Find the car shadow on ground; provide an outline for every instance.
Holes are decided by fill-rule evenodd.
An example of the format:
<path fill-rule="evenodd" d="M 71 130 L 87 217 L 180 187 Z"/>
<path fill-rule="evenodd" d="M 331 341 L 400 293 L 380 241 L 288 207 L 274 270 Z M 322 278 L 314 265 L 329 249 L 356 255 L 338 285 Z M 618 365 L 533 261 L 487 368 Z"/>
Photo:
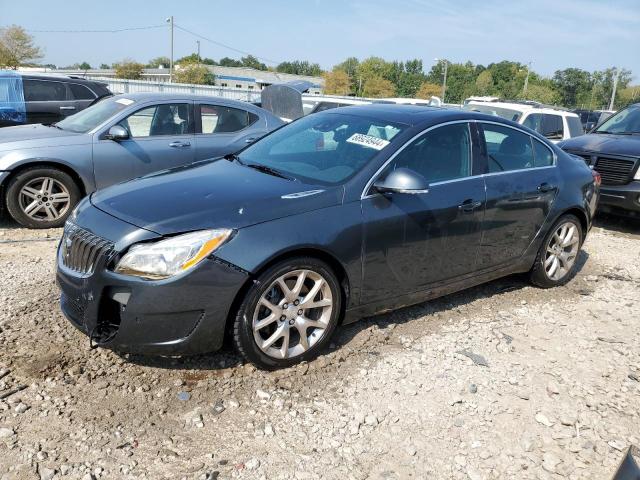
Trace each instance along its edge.
<path fill-rule="evenodd" d="M 515 274 L 464 290 L 422 303 L 398 309 L 391 312 L 363 318 L 351 324 L 338 327 L 330 344 L 320 355 L 326 354 L 332 351 L 350 347 L 359 333 L 375 325 L 381 330 L 393 324 L 397 326 L 418 320 L 427 315 L 433 316 L 426 329 L 422 326 L 424 335 L 435 332 L 448 320 L 444 314 L 475 301 L 520 290 L 531 286 L 526 274 Z M 242 357 L 236 353 L 227 339 L 222 349 L 214 354 L 177 357 L 144 356 L 140 355 L 121 355 L 125 360 L 140 366 L 172 370 L 191 370 L 195 371 L 218 370 L 240 366 L 245 363 Z M 577 258 L 577 266 L 574 276 L 580 273 L 590 256 L 583 249 Z M 361 353 L 371 353 L 366 341 Z"/>
<path fill-rule="evenodd" d="M 610 214 L 598 213 L 594 220 L 593 226 L 620 233 L 635 235 L 640 235 L 640 218 L 632 218 L 613 215 Z"/>

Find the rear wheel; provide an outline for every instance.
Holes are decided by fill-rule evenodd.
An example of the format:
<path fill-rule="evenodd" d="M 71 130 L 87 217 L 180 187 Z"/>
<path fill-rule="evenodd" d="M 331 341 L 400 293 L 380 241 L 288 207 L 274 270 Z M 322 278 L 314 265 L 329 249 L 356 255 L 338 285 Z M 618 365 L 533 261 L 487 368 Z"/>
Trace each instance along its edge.
<path fill-rule="evenodd" d="M 58 169 L 45 167 L 33 167 L 25 170 L 17 174 L 9 183 L 6 194 L 7 209 L 14 220 L 29 228 L 53 228 L 62 226 L 80 198 L 80 191 L 73 179 L 66 173 Z"/>
<path fill-rule="evenodd" d="M 535 285 L 546 288 L 562 285 L 569 281 L 575 272 L 576 262 L 583 240 L 582 227 L 579 220 L 573 215 L 564 215 L 556 222 L 547 235 L 539 251 L 534 265 L 530 273 L 530 279 Z"/>
<path fill-rule="evenodd" d="M 290 366 L 301 361 L 314 358 L 326 344 L 336 327 L 341 307 L 341 291 L 338 281 L 328 265 L 318 259 L 301 257 L 280 262 L 265 271 L 249 289 L 238 311 L 234 326 L 234 343 L 245 358 L 260 368 L 273 369 Z"/>

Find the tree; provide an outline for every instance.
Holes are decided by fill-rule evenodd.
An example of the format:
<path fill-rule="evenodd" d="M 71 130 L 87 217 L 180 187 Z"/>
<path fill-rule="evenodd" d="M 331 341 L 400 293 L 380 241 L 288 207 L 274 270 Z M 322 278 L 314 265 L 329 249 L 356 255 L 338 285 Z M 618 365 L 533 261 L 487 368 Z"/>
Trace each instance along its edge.
<path fill-rule="evenodd" d="M 90 64 L 89 63 L 85 61 L 78 65 L 78 68 L 82 70 L 88 70 L 92 68 Z"/>
<path fill-rule="evenodd" d="M 214 85 L 214 76 L 206 66 L 195 63 L 188 63 L 181 66 L 175 73 L 175 78 L 177 83 L 199 84 L 206 85 Z"/>
<path fill-rule="evenodd" d="M 115 77 L 125 79 L 134 79 L 132 80 L 140 79 L 142 76 L 144 65 L 136 62 L 130 59 L 126 59 L 121 62 L 115 64 Z"/>
<path fill-rule="evenodd" d="M 493 88 L 493 76 L 489 70 L 483 70 L 477 77 L 475 82 L 476 90 L 477 94 L 486 96 L 492 92 Z"/>
<path fill-rule="evenodd" d="M 624 88 L 620 90 L 618 96 L 620 101 L 616 104 L 618 108 L 622 108 L 626 106 L 640 101 L 640 85 L 635 85 Z"/>
<path fill-rule="evenodd" d="M 423 82 L 416 95 L 417 98 L 429 99 L 433 96 L 441 97 L 442 86 L 435 84 L 427 82 Z"/>
<path fill-rule="evenodd" d="M 540 102 L 549 105 L 558 104 L 560 97 L 557 91 L 550 87 L 542 85 L 534 84 L 529 84 L 526 93 L 526 99 Z"/>
<path fill-rule="evenodd" d="M 378 75 L 373 75 L 368 78 L 364 84 L 363 91 L 363 96 L 367 97 L 378 98 L 385 97 L 389 97 L 393 96 L 395 91 L 394 86 L 392 82 Z"/>
<path fill-rule="evenodd" d="M 100 69 L 110 69 L 111 67 L 110 65 L 103 63 L 100 64 Z"/>
<path fill-rule="evenodd" d="M 223 57 L 219 62 L 220 67 L 221 66 L 232 67 L 239 67 L 243 66 L 242 62 L 228 57 Z"/>
<path fill-rule="evenodd" d="M 265 71 L 267 70 L 267 66 L 259 61 L 254 55 L 250 55 L 241 58 L 241 66 L 252 68 Z"/>
<path fill-rule="evenodd" d="M 0 65 L 8 68 L 15 69 L 26 62 L 37 60 L 44 56 L 40 48 L 34 45 L 33 37 L 26 32 L 24 28 L 16 25 L 11 26 L 0 29 Z"/>
<path fill-rule="evenodd" d="M 554 73 L 553 80 L 554 86 L 560 96 L 560 101 L 563 105 L 572 107 L 578 105 L 579 99 L 584 98 L 584 94 L 590 91 L 592 86 L 591 73 L 577 68 L 568 68 L 563 70 L 559 70 Z"/>
<path fill-rule="evenodd" d="M 276 71 L 278 72 L 299 75 L 314 76 L 318 76 L 322 75 L 322 70 L 319 64 L 315 63 L 311 63 L 308 61 L 303 61 L 295 60 L 290 62 L 286 61 L 281 63 L 276 66 Z"/>
<path fill-rule="evenodd" d="M 167 68 L 170 66 L 170 60 L 168 57 L 164 56 L 160 56 L 149 60 L 149 61 L 146 66 L 148 68 L 160 68 L 160 66 Z"/>
<path fill-rule="evenodd" d="M 345 71 L 337 69 L 330 72 L 325 72 L 323 75 L 325 81 L 324 84 L 324 91 L 326 94 L 347 95 L 350 93 L 350 80 L 348 75 Z"/>

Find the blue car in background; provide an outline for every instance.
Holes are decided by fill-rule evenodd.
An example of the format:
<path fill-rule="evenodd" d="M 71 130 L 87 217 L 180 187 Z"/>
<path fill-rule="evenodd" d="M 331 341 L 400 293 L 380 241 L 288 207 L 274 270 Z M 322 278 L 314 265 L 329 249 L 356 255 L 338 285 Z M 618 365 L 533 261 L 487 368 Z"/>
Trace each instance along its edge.
<path fill-rule="evenodd" d="M 235 152 L 285 123 L 271 113 L 248 103 L 220 98 L 168 93 L 135 93 L 110 97 L 57 123 L 16 126 L 0 129 L 0 202 L 18 223 L 31 228 L 49 228 L 62 226 L 73 209 L 82 197 L 98 189 L 153 172 Z"/>

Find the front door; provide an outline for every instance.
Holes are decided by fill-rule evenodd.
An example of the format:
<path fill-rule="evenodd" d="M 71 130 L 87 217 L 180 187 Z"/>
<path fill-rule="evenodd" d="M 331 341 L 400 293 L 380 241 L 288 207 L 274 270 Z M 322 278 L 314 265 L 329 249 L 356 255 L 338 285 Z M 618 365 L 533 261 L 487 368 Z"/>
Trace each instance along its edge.
<path fill-rule="evenodd" d="M 188 164 L 194 161 L 193 104 L 186 103 L 165 103 L 144 107 L 117 123 L 128 130 L 131 138 L 121 141 L 106 140 L 102 134 L 96 138 L 94 144 L 94 170 L 97 188 L 103 188 L 112 184 L 156 171 Z"/>
<path fill-rule="evenodd" d="M 378 178 L 383 178 L 395 168 L 408 168 L 422 174 L 429 183 L 428 193 L 382 195 L 371 189 L 362 200 L 364 238 L 363 257 L 363 283 L 362 304 L 427 289 L 432 284 L 453 279 L 473 272 L 480 240 L 485 197 L 483 177 L 472 175 L 472 138 L 468 122 L 459 122 L 438 127 L 427 132 L 409 144 L 392 160 Z"/>
<path fill-rule="evenodd" d="M 488 163 L 485 178 L 487 197 L 482 239 L 478 259 L 479 268 L 495 267 L 508 264 L 521 257 L 541 228 L 549 213 L 558 189 L 559 178 L 552 151 L 538 139 L 520 130 L 502 125 L 481 122 L 481 137 L 485 139 L 484 154 Z"/>

